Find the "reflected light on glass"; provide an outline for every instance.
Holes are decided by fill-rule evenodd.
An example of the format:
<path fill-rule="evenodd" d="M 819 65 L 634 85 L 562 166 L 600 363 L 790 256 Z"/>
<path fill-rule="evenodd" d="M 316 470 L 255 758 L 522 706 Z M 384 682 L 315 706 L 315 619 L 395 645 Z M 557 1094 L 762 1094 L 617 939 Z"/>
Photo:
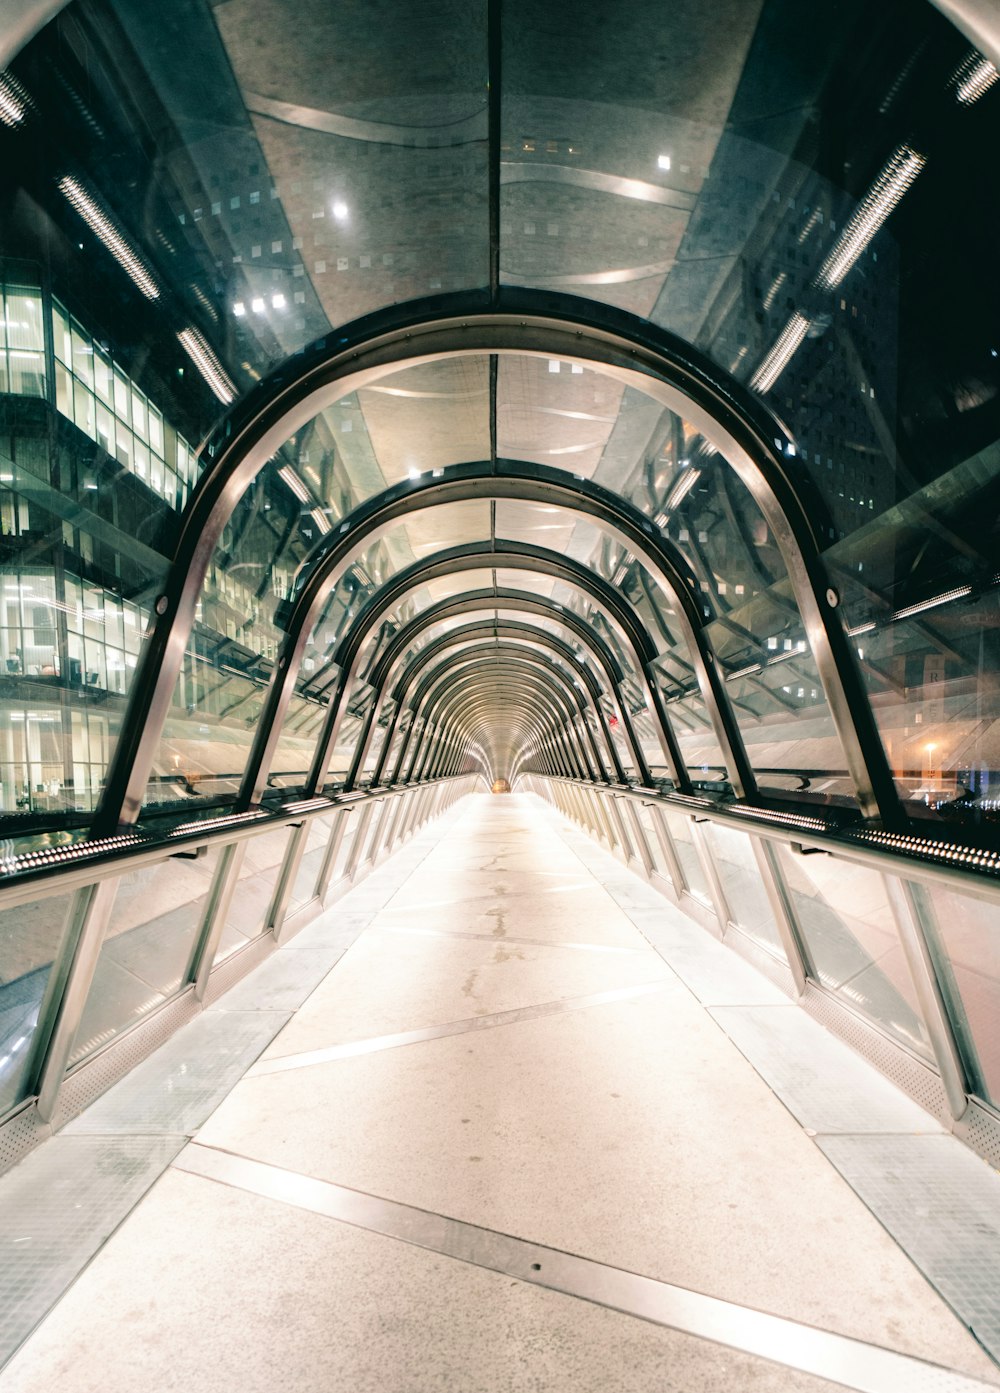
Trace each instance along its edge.
<path fill-rule="evenodd" d="M 308 492 L 303 484 L 291 467 L 287 465 L 278 470 L 279 476 L 297 498 L 303 502 L 308 501 Z"/>
<path fill-rule="evenodd" d="M 24 88 L 12 74 L 5 70 L 0 70 L 0 122 L 10 128 L 15 128 L 23 123 L 31 106 L 30 98 Z"/>
<path fill-rule="evenodd" d="M 349 212 L 347 205 L 342 200 L 336 200 L 332 206 L 332 212 L 335 219 L 339 221 L 343 221 L 347 219 Z"/>
<path fill-rule="evenodd" d="M 671 157 L 668 155 L 662 154 L 658 156 L 657 163 L 658 170 L 669 171 L 671 168 Z"/>
<path fill-rule="evenodd" d="M 310 515 L 318 530 L 323 535 L 328 534 L 331 529 L 329 522 L 320 509 L 316 508 L 311 511 Z"/>
<path fill-rule="evenodd" d="M 963 585 L 936 597 L 898 610 L 891 617 L 892 621 L 899 621 L 945 604 L 955 600 L 965 598 L 973 592 L 970 585 Z"/>
<path fill-rule="evenodd" d="M 126 240 L 94 198 L 86 192 L 76 179 L 67 176 L 59 181 L 59 190 L 129 276 L 140 291 L 148 300 L 157 300 L 160 295 L 160 289 L 151 271 L 139 254 Z"/>
<path fill-rule="evenodd" d="M 702 472 L 698 469 L 688 469 L 682 476 L 675 485 L 666 501 L 665 510 L 668 513 L 675 510 L 699 480 Z"/>
<path fill-rule="evenodd" d="M 973 49 L 966 56 L 951 77 L 949 85 L 954 89 L 957 100 L 964 105 L 971 105 L 981 97 L 996 83 L 1000 74 L 994 64 L 977 50 Z"/>
<path fill-rule="evenodd" d="M 233 307 L 233 313 L 235 317 L 244 317 L 246 313 L 246 308 L 244 302 L 236 302 Z"/>
<path fill-rule="evenodd" d="M 236 388 L 207 342 L 197 329 L 189 328 L 179 332 L 176 337 L 217 399 L 224 405 L 230 404 L 236 398 Z"/>
<path fill-rule="evenodd" d="M 824 289 L 832 289 L 838 286 L 870 243 L 926 165 L 926 158 L 904 143 L 895 150 L 865 195 L 817 273 L 815 285 Z"/>
<path fill-rule="evenodd" d="M 750 380 L 751 387 L 764 394 L 773 387 L 808 333 L 811 321 L 796 311 L 790 319 L 769 352 L 765 357 Z"/>

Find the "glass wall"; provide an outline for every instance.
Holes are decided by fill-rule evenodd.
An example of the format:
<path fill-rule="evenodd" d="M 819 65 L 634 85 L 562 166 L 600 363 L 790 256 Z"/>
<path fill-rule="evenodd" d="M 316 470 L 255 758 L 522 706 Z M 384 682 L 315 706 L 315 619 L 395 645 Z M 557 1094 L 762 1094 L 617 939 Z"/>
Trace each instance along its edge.
<path fill-rule="evenodd" d="M 53 965 L 60 960 L 72 898 L 71 894 L 54 894 L 38 900 L 0 911 L 0 1117 L 20 1100 L 30 1082 L 24 1074 L 32 1056 L 32 1045 L 42 1003 Z"/>

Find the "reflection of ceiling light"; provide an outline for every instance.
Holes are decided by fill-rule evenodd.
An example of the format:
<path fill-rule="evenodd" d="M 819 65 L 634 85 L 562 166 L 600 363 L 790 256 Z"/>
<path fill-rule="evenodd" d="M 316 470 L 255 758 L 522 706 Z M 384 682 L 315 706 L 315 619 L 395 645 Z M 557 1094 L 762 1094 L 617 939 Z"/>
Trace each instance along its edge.
<path fill-rule="evenodd" d="M 769 391 L 774 385 L 805 338 L 810 328 L 810 319 L 796 312 L 790 319 L 774 344 L 750 380 L 750 386 L 762 393 Z"/>
<path fill-rule="evenodd" d="M 233 312 L 236 317 L 244 317 L 246 313 L 245 304 L 241 301 L 234 303 Z"/>
<path fill-rule="evenodd" d="M 421 472 L 416 466 L 410 466 L 408 470 L 408 478 L 411 480 L 418 480 L 421 476 Z"/>
<path fill-rule="evenodd" d="M 548 371 L 557 375 L 560 371 L 561 365 L 559 360 L 554 360 L 550 359 L 548 365 Z"/>
<path fill-rule="evenodd" d="M 684 472 L 673 488 L 665 503 L 665 511 L 668 513 L 676 509 L 698 481 L 701 475 L 701 471 L 697 469 L 690 469 Z"/>
<path fill-rule="evenodd" d="M 658 156 L 657 163 L 658 170 L 669 171 L 671 168 L 671 156 L 662 154 Z"/>
<path fill-rule="evenodd" d="M 332 204 L 332 210 L 334 218 L 341 222 L 347 219 L 349 210 L 347 206 L 343 201 L 337 200 Z"/>
<path fill-rule="evenodd" d="M 976 50 L 971 50 L 966 56 L 952 75 L 949 84 L 954 90 L 958 101 L 966 105 L 971 105 L 993 86 L 1000 74 L 992 62 Z"/>
<path fill-rule="evenodd" d="M 963 585 L 931 599 L 906 607 L 895 612 L 890 618 L 894 621 L 898 621 L 958 599 L 965 598 L 973 592 L 970 585 Z"/>
<path fill-rule="evenodd" d="M 67 176 L 59 181 L 59 189 L 67 200 L 119 263 L 147 299 L 154 300 L 159 298 L 160 290 L 153 274 L 137 251 L 130 245 L 98 203 L 81 185 L 76 179 Z"/>
<path fill-rule="evenodd" d="M 816 276 L 815 284 L 822 289 L 833 289 L 841 282 L 888 218 L 926 164 L 926 158 L 904 143 L 896 149 L 862 199 Z"/>
<path fill-rule="evenodd" d="M 272 296 L 272 307 L 276 309 L 281 309 L 285 307 L 286 301 L 285 296 L 281 293 L 277 293 Z"/>
<path fill-rule="evenodd" d="M 255 297 L 252 301 L 251 307 L 255 313 L 263 313 L 265 310 L 265 302 L 263 298 L 259 297 Z"/>
<path fill-rule="evenodd" d="M 19 125 L 24 121 L 31 103 L 26 91 L 12 74 L 4 70 L 0 74 L 0 121 L 11 129 Z"/>
<path fill-rule="evenodd" d="M 196 329 L 188 328 L 178 333 L 177 338 L 218 400 L 225 405 L 230 404 L 236 397 L 236 388 L 205 339 Z"/>
<path fill-rule="evenodd" d="M 308 501 L 308 492 L 291 467 L 286 465 L 279 469 L 279 476 L 286 484 L 295 496 L 302 502 Z"/>
<path fill-rule="evenodd" d="M 323 536 L 330 531 L 330 523 L 319 508 L 311 510 L 310 515 L 319 531 Z"/>

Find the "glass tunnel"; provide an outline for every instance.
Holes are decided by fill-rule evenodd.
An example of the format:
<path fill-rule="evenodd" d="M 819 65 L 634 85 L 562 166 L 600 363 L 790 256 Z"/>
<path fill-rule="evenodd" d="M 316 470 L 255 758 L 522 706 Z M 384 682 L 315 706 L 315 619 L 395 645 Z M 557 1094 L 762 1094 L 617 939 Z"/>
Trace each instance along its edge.
<path fill-rule="evenodd" d="M 0 35 L 0 295 L 0 837 L 0 1128 L 16 1160 L 447 806 L 474 788 L 532 792 L 568 816 L 994 1160 L 1000 1158 L 1000 319 L 995 263 L 998 187 L 985 173 L 1000 139 L 1000 21 L 957 0 L 850 0 L 821 9 L 786 0 L 675 7 L 651 2 L 547 7 L 518 0 L 298 5 L 292 38 L 281 1 L 48 0 Z"/>

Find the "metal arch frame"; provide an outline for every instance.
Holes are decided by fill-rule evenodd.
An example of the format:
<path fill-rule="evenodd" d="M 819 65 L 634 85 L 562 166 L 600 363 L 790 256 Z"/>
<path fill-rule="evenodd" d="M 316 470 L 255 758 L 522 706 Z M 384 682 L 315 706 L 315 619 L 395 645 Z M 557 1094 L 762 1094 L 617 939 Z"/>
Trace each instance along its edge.
<path fill-rule="evenodd" d="M 548 686 L 537 677 L 511 673 L 500 678 L 484 674 L 470 681 L 453 676 L 447 689 L 437 694 L 428 710 L 428 722 L 448 720 L 457 707 L 469 707 L 479 697 L 488 708 L 494 706 L 498 698 L 508 696 L 515 709 L 519 705 L 536 714 L 543 725 L 548 721 L 547 734 L 552 745 L 561 748 L 567 767 L 576 771 L 569 776 L 593 781 L 593 777 L 581 748 L 573 748 L 578 738 L 574 732 L 572 740 L 566 731 L 569 724 L 567 713 L 560 705 L 555 684 Z M 423 762 L 418 766 L 419 746 L 412 755 L 405 782 L 413 782 L 422 773 Z"/>
<path fill-rule="evenodd" d="M 518 643 L 496 639 L 462 649 L 461 653 L 455 655 L 455 662 L 448 664 L 447 670 L 466 670 L 470 660 L 501 655 L 506 658 L 514 657 L 541 667 L 546 671 L 552 671 L 553 663 L 534 648 Z M 367 737 L 359 742 L 344 790 L 349 792 L 354 786 L 367 758 L 370 739 L 370 729 Z M 585 674 L 584 684 L 595 710 L 599 712 L 600 688 L 587 669 L 573 659 L 574 671 Z M 603 782 L 609 782 L 606 766 L 588 723 L 587 728 L 594 762 Z M 436 667 L 417 688 L 411 709 L 417 714 L 429 684 L 439 671 Z M 395 734 L 394 722 L 386 734 L 386 742 Z M 580 697 L 581 712 L 586 720 L 586 702 Z M 372 785 L 377 786 L 373 773 Z"/>
<path fill-rule="evenodd" d="M 651 669 L 657 649 L 633 610 L 612 586 L 580 564 L 553 551 L 530 544 L 498 542 L 491 546 L 480 543 L 464 544 L 417 563 L 398 573 L 372 596 L 355 619 L 347 636 L 339 643 L 330 663 L 341 670 L 316 749 L 320 764 L 335 747 L 346 704 L 360 675 L 363 647 L 368 635 L 385 614 L 432 580 L 470 570 L 496 568 L 499 558 L 506 569 L 523 570 L 550 576 L 584 592 L 611 616 L 614 626 L 628 639 L 647 701 L 664 728 L 657 730 L 663 753 L 678 787 L 689 786 L 681 752 Z M 267 725 L 262 723 L 248 762 L 242 793 L 246 802 L 258 801 L 266 782 Z M 369 678 L 376 691 L 376 702 L 381 705 L 385 671 L 376 659 Z M 293 643 L 295 631 L 290 623 L 288 641 Z"/>
<path fill-rule="evenodd" d="M 527 624 L 512 622 L 501 624 L 494 622 L 469 625 L 445 635 L 421 649 L 397 681 L 390 694 L 396 706 L 372 775 L 372 784 L 377 786 L 389 757 L 404 707 L 405 700 L 410 687 L 425 667 L 445 648 L 482 639 L 516 641 L 550 649 L 584 681 L 593 698 L 599 725 L 611 755 L 612 766 L 620 783 L 627 781 L 600 702 L 601 687 L 588 665 L 577 657 L 571 646 L 547 631 Z M 363 761 L 368 755 L 365 751 L 358 766 L 363 769 Z"/>
<path fill-rule="evenodd" d="M 410 777 L 422 775 L 429 753 L 430 729 L 439 729 L 445 711 L 451 712 L 450 699 L 459 683 L 466 698 L 478 693 L 489 697 L 495 691 L 520 690 L 521 685 L 537 695 L 546 694 L 544 699 L 554 718 L 553 731 L 563 731 L 573 720 L 578 710 L 579 695 L 549 675 L 513 660 L 478 660 L 472 673 L 467 670 L 469 665 L 432 674 L 429 684 L 422 696 L 425 717 L 422 729 L 422 740 L 415 746 L 410 763 Z M 585 758 L 582 762 L 584 777 L 594 777 Z"/>
<path fill-rule="evenodd" d="M 388 665 L 406 651 L 424 629 L 444 620 L 464 614 L 506 608 L 521 612 L 549 618 L 574 634 L 584 646 L 595 653 L 608 677 L 618 714 L 640 782 L 652 787 L 652 777 L 637 737 L 628 707 L 621 690 L 621 668 L 605 641 L 579 617 L 554 601 L 522 592 L 490 589 L 445 599 L 430 607 L 396 634 L 380 660 Z"/>
<path fill-rule="evenodd" d="M 93 823 L 94 834 L 137 819 L 192 627 L 196 606 L 222 528 L 253 478 L 294 431 L 336 401 L 402 366 L 482 353 L 545 356 L 592 364 L 605 374 L 635 387 L 688 421 L 716 447 L 753 495 L 779 546 L 863 814 L 891 823 L 906 820 L 849 639 L 836 611 L 840 599 L 829 583 L 800 479 L 790 477 L 784 453 L 794 454 L 786 429 L 760 399 L 676 335 L 628 313 L 594 301 L 553 292 L 498 286 L 495 291 L 465 292 L 389 307 L 335 331 L 290 359 L 243 398 L 203 448 L 206 466 L 184 514 L 176 552 L 139 658 L 126 717 L 109 766 L 105 791 Z M 660 535 L 648 520 L 643 520 L 647 539 Z M 713 701 L 708 706 L 714 721 L 722 718 Z"/>
<path fill-rule="evenodd" d="M 512 727 L 522 732 L 527 731 L 546 752 L 545 766 L 550 771 L 572 767 L 573 761 L 567 761 L 565 747 L 559 747 L 557 758 L 556 746 L 546 725 L 541 709 L 536 705 L 525 704 L 505 713 Z M 492 727 L 494 707 L 492 702 L 484 694 L 475 698 L 470 714 L 478 723 L 470 728 L 468 733 L 462 737 L 451 760 L 454 765 L 464 757 L 464 750 L 468 748 L 478 732 Z M 405 786 L 405 781 L 401 781 L 400 786 Z"/>
<path fill-rule="evenodd" d="M 700 603 L 696 580 L 681 554 L 632 504 L 591 481 L 577 479 L 562 470 L 516 461 L 500 460 L 454 465 L 435 472 L 439 476 L 397 484 L 363 503 L 319 545 L 300 571 L 277 664 L 267 691 L 241 797 L 248 804 L 261 797 L 309 634 L 320 618 L 326 598 L 361 550 L 412 511 L 462 502 L 504 499 L 554 505 L 596 521 L 602 529 L 639 558 L 653 578 L 676 604 L 675 614 L 731 783 L 740 796 L 753 798 L 757 786 L 725 685 L 705 634 L 706 616 Z M 664 754 L 672 766 L 680 749 L 670 749 L 671 729 L 656 682 L 646 681 L 646 693 L 665 739 Z"/>
<path fill-rule="evenodd" d="M 480 671 L 508 674 L 527 675 L 528 669 L 548 688 L 558 690 L 560 703 L 565 701 L 564 718 L 572 724 L 578 716 L 585 716 L 587 705 L 586 700 L 565 674 L 536 653 L 529 656 L 525 651 L 485 644 L 484 651 L 474 652 L 470 655 L 464 652 L 442 669 L 437 668 L 425 677 L 414 700 L 414 712 L 419 713 L 426 702 L 429 714 L 438 694 L 474 669 L 478 678 Z M 592 780 L 600 777 L 596 770 L 604 772 L 594 744 L 586 760 Z M 428 763 L 434 764 L 428 748 L 428 760 L 418 765 L 416 751 L 413 766 L 420 777 Z"/>

